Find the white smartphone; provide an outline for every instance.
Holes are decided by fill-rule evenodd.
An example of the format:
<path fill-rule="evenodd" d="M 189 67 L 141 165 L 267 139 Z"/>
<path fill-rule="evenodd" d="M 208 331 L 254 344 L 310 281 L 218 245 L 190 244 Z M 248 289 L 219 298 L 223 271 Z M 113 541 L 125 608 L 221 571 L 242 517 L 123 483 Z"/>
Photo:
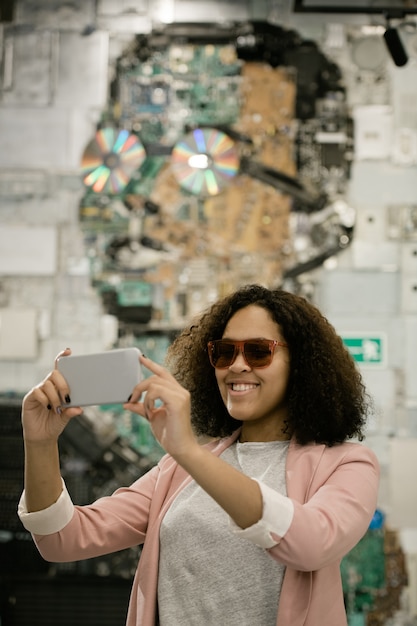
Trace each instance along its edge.
<path fill-rule="evenodd" d="M 141 352 L 138 348 L 126 348 L 122 349 L 116 349 L 94 354 L 74 355 L 60 357 L 57 362 L 57 367 L 67 381 L 69 388 L 70 403 L 63 403 L 64 407 L 77 406 L 84 406 L 125 403 L 131 394 L 135 385 L 143 379 L 143 374 L 139 359 Z"/>

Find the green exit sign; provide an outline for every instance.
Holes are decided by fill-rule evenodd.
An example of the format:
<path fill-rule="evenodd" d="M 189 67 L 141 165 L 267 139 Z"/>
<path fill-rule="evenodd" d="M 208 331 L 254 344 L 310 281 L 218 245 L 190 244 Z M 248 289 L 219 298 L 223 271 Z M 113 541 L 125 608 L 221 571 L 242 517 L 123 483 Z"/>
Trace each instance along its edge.
<path fill-rule="evenodd" d="M 377 366 L 381 367 L 386 366 L 387 356 L 387 341 L 385 333 L 341 333 L 341 339 L 355 361 L 362 366 L 369 367 Z"/>

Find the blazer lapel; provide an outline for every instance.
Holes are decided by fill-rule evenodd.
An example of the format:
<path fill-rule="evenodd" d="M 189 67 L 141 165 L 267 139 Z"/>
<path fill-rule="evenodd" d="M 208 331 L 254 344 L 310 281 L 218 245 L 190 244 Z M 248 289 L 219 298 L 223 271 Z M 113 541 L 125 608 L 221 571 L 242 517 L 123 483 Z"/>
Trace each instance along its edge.
<path fill-rule="evenodd" d="M 290 443 L 287 459 L 286 470 L 286 474 L 287 496 L 305 504 L 309 497 L 311 485 L 320 462 L 324 453 L 325 448 L 325 444 L 311 444 L 300 446 L 293 438 Z"/>

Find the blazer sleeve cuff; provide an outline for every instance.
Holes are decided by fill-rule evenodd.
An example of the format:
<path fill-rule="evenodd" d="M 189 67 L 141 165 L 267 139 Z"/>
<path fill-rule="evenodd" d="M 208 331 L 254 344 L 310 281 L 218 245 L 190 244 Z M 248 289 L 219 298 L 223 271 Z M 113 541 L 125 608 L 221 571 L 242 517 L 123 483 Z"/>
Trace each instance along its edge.
<path fill-rule="evenodd" d="M 25 499 L 25 490 L 23 492 L 18 505 L 18 515 L 25 529 L 33 534 L 44 535 L 49 535 L 61 531 L 69 522 L 72 518 L 74 510 L 74 506 L 68 492 L 64 481 L 62 479 L 63 489 L 57 501 L 45 509 L 34 512 L 28 512 Z"/>
<path fill-rule="evenodd" d="M 230 524 L 233 530 L 236 535 L 249 540 L 260 547 L 265 549 L 269 549 L 278 544 L 290 527 L 294 513 L 294 506 L 292 500 L 276 491 L 263 483 L 257 480 L 261 490 L 263 502 L 263 511 L 262 518 L 256 523 L 248 528 L 242 529 L 230 518 Z"/>

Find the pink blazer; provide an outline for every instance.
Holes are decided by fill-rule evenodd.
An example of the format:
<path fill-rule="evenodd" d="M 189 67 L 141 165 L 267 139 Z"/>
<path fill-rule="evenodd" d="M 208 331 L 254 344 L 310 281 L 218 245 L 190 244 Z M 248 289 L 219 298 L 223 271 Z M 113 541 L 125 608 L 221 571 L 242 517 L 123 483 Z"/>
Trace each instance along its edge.
<path fill-rule="evenodd" d="M 379 465 L 373 452 L 361 444 L 347 443 L 330 447 L 315 445 L 300 446 L 291 440 L 288 454 L 286 473 L 288 497 L 294 501 L 294 517 L 290 527 L 284 537 L 275 537 L 277 544 L 269 550 L 271 556 L 286 565 L 276 626 L 345 626 L 347 622 L 344 608 L 340 572 L 340 560 L 359 540 L 365 533 L 376 508 L 379 476 Z M 179 492 L 192 479 L 170 456 L 165 456 L 156 466 L 129 487 L 120 489 L 111 496 L 103 498 L 88 506 L 76 507 L 71 521 L 59 532 L 49 535 L 36 535 L 35 540 L 41 554 L 46 560 L 58 562 L 79 560 L 94 557 L 143 543 L 143 549 L 133 583 L 126 626 L 155 626 L 157 599 L 159 543 L 159 531 L 162 518 Z M 238 437 L 237 431 L 230 437 L 206 445 L 217 456 Z"/>

